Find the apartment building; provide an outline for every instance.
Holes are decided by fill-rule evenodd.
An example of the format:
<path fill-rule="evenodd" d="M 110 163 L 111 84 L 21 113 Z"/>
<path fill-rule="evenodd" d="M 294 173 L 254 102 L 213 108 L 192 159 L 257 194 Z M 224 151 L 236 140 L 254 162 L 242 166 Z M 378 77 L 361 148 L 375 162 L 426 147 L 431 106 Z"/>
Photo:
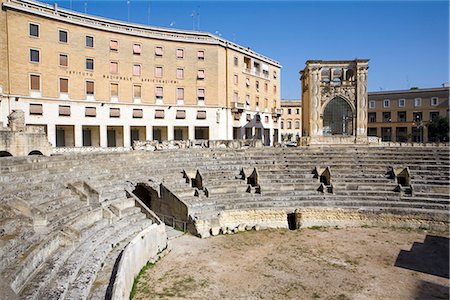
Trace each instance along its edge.
<path fill-rule="evenodd" d="M 0 122 L 6 124 L 8 115 L 15 109 L 24 110 L 26 125 L 43 126 L 50 142 L 54 147 L 131 147 L 133 140 L 166 140 L 209 139 L 213 140 L 240 139 L 262 139 L 267 146 L 279 140 L 280 96 L 280 65 L 277 61 L 209 33 L 138 25 L 85 14 L 34 1 L 22 0 L 0 0 L 1 8 L 0 17 Z"/>
<path fill-rule="evenodd" d="M 428 123 L 438 116 L 443 117 L 449 116 L 449 87 L 443 87 L 441 88 L 435 88 L 402 90 L 371 92 L 368 95 L 369 102 L 368 111 L 368 135 L 381 137 L 382 141 L 409 142 L 430 142 L 428 127 Z"/>
<path fill-rule="evenodd" d="M 282 111 L 280 125 L 281 135 L 281 139 L 286 142 L 293 141 L 297 141 L 301 136 L 301 117 L 302 113 L 301 108 L 301 100 L 297 99 L 292 100 L 282 99 L 281 102 L 281 107 Z"/>

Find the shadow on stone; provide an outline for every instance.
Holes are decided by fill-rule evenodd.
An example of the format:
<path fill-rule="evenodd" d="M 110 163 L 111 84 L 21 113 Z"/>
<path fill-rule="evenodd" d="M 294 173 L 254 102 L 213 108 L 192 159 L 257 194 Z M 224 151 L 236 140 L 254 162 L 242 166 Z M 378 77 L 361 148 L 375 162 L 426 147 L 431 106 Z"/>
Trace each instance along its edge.
<path fill-rule="evenodd" d="M 431 299 L 449 299 L 449 287 L 444 285 L 439 284 L 426 281 L 420 280 L 417 286 L 416 287 L 416 291 L 414 299 L 416 300 Z"/>
<path fill-rule="evenodd" d="M 410 251 L 401 250 L 395 262 L 395 266 L 441 277 L 449 278 L 449 238 L 445 237 L 427 235 L 423 243 L 415 242 L 412 246 Z"/>

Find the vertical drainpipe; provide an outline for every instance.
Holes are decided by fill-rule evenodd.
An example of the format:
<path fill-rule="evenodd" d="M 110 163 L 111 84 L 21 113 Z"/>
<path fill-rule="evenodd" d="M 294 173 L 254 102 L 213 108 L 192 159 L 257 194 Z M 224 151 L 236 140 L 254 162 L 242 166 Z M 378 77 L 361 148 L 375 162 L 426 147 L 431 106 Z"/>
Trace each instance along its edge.
<path fill-rule="evenodd" d="M 8 13 L 9 9 L 6 9 L 5 11 L 6 33 L 7 53 L 6 57 L 7 63 L 7 72 L 8 82 L 7 80 L 8 88 L 8 115 L 12 114 L 11 113 L 11 85 L 10 66 L 10 62 L 9 39 L 8 20 Z M 1 10 L 3 8 L 1 7 L 0 7 Z"/>

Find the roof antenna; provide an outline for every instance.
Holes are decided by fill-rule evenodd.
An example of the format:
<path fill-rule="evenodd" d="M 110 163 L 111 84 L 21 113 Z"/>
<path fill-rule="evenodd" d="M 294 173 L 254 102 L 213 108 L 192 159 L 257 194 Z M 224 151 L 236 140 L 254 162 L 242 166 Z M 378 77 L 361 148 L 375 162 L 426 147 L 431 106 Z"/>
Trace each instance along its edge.
<path fill-rule="evenodd" d="M 84 13 L 87 14 L 87 1 L 85 1 L 84 4 Z"/>
<path fill-rule="evenodd" d="M 130 21 L 130 0 L 127 0 L 127 17 L 129 23 Z"/>
<path fill-rule="evenodd" d="M 150 0 L 148 2 L 147 18 L 147 24 L 150 25 L 150 11 L 151 13 L 150 6 Z"/>

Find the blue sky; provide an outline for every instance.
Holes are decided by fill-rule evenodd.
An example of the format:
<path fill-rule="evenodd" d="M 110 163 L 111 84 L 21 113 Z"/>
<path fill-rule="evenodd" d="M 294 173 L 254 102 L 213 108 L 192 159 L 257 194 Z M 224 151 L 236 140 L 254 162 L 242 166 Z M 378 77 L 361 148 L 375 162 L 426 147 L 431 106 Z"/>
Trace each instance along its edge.
<path fill-rule="evenodd" d="M 216 34 L 277 60 L 282 64 L 281 83 L 281 99 L 300 99 L 299 71 L 304 68 L 304 62 L 309 59 L 343 59 L 366 58 L 370 59 L 369 80 L 369 91 L 400 89 L 407 89 L 411 87 L 438 87 L 449 79 L 449 1 L 241 1 L 237 0 L 233 1 L 164 1 L 130 0 L 130 22 L 159 26 L 189 29 L 195 27 Z M 59 6 L 84 12 L 85 6 L 89 14 L 127 21 L 128 17 L 127 1 L 93 1 L 57 1 Z M 193 11 L 199 12 L 199 22 L 191 16 Z M 49 4 L 55 0 L 47 0 Z"/>

